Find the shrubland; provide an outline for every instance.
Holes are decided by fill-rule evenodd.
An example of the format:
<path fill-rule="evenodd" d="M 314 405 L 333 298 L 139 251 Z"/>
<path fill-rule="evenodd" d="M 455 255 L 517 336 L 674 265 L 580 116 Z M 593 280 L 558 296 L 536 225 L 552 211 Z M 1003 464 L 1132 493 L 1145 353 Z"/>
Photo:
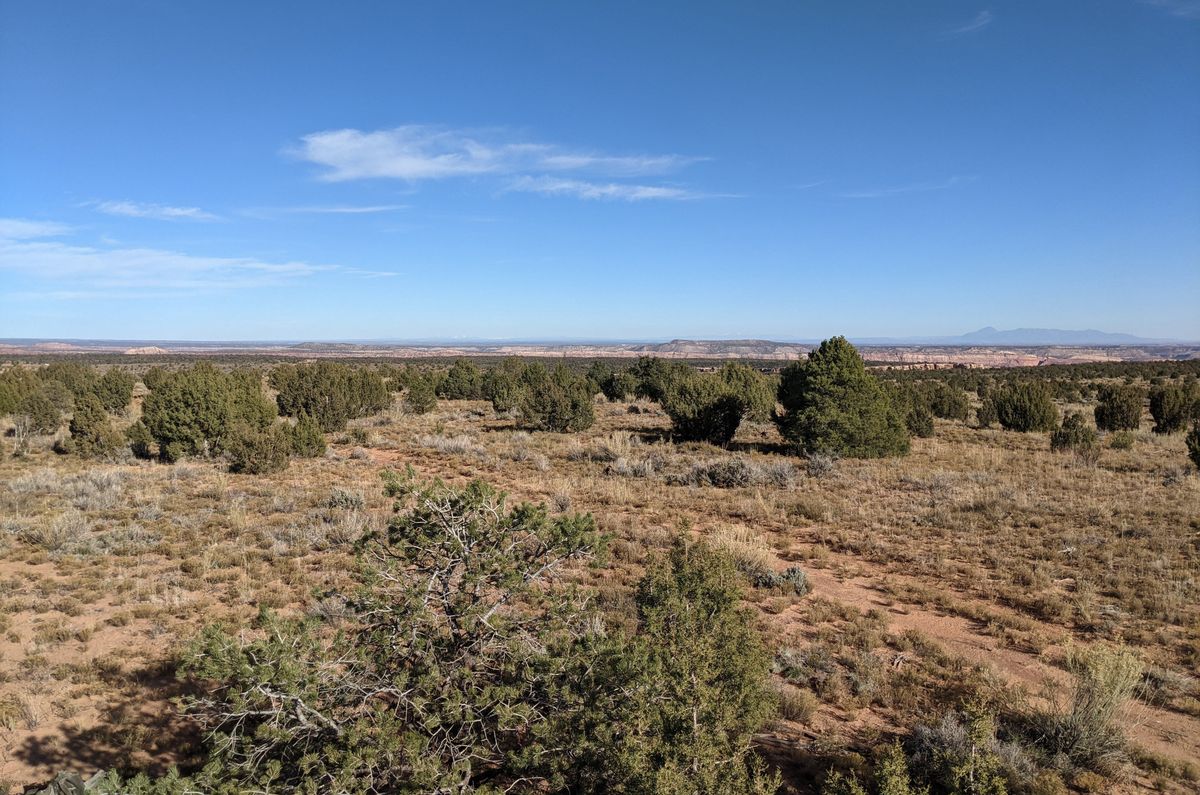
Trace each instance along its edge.
<path fill-rule="evenodd" d="M 479 398 L 434 400 L 424 413 L 386 408 L 348 419 L 329 440 L 311 413 L 278 419 L 261 370 L 199 364 L 128 373 L 143 381 L 123 409 L 107 412 L 93 389 L 105 372 L 63 371 L 66 382 L 0 372 L 0 390 L 51 390 L 59 422 L 0 463 L 0 670 L 0 727 L 13 738 L 0 773 L 24 784 L 66 767 L 114 770 L 104 785 L 117 792 L 365 791 L 692 792 L 1188 792 L 1200 775 L 1200 693 L 1192 673 L 1200 662 L 1196 557 L 1187 531 L 1200 513 L 1200 479 L 1183 467 L 1200 429 L 1166 435 L 1130 428 L 1099 437 L 1090 420 L 1123 376 L 1100 367 L 1094 380 L 1054 366 L 1035 374 L 888 371 L 854 367 L 853 351 L 832 340 L 810 369 L 776 378 L 751 367 L 706 371 L 671 363 L 541 366 L 510 359 L 481 368 Z M 666 405 L 697 378 L 727 393 L 758 394 L 724 445 L 684 439 Z M 1062 421 L 1038 435 L 969 427 L 965 417 L 986 398 L 1037 383 Z M 393 393 L 442 382 L 448 364 L 337 364 L 371 372 Z M 910 454 L 878 461 L 827 440 L 875 438 L 861 428 L 899 429 Z M 799 404 L 810 408 L 813 428 L 839 432 L 807 446 L 783 435 L 784 421 Z M 1127 373 L 1135 390 L 1186 384 L 1187 364 Z M 930 414 L 935 437 L 908 439 L 907 411 L 918 404 Z M 197 440 L 173 467 L 145 460 L 176 439 Z M 378 472 L 410 464 L 444 482 L 390 474 L 381 493 Z M 540 434 L 586 406 L 591 422 Z M 106 450 L 123 438 L 138 459 Z"/>

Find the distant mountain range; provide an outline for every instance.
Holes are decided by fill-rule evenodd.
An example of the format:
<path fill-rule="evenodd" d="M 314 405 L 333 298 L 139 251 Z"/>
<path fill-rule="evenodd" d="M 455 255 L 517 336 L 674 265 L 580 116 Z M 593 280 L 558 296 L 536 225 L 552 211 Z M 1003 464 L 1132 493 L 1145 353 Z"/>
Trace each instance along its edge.
<path fill-rule="evenodd" d="M 1076 330 L 1025 328 L 1002 330 L 989 326 L 978 330 L 955 336 L 914 337 L 904 338 L 851 338 L 856 344 L 871 345 L 1012 346 L 1043 346 L 1050 345 L 1093 346 L 1175 344 L 1180 340 L 1146 338 L 1128 334 L 1107 332 L 1092 329 Z"/>

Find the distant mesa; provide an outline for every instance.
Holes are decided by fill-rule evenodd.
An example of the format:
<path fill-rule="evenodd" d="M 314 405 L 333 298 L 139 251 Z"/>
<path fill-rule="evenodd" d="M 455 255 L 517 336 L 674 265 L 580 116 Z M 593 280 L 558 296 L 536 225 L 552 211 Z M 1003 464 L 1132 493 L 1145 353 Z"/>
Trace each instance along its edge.
<path fill-rule="evenodd" d="M 288 346 L 288 350 L 297 351 L 320 352 L 353 351 L 363 349 L 363 345 L 351 343 L 316 342 L 306 342 Z"/>
<path fill-rule="evenodd" d="M 126 355 L 155 355 L 168 354 L 169 350 L 156 346 L 144 346 L 142 347 L 135 347 L 127 349 L 123 353 Z"/>

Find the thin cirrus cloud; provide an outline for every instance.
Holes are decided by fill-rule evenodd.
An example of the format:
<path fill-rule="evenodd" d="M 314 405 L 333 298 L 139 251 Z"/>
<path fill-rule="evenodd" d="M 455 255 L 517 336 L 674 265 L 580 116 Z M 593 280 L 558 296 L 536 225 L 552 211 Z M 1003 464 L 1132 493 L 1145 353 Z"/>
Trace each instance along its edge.
<path fill-rule="evenodd" d="M 331 265 L 316 265 L 298 261 L 270 262 L 248 257 L 213 257 L 160 249 L 124 246 L 102 247 L 69 243 L 56 239 L 72 231 L 63 225 L 14 219 L 0 219 L 0 272 L 23 275 L 46 290 L 40 296 L 59 299 L 122 295 L 126 297 L 144 296 L 149 291 L 190 290 L 221 290 L 266 287 L 325 273 L 338 273 L 361 277 L 382 277 L 396 274 Z"/>
<path fill-rule="evenodd" d="M 1173 16 L 1188 19 L 1200 19 L 1200 0 L 1141 0 L 1145 4 L 1157 8 Z"/>
<path fill-rule="evenodd" d="M 994 14 L 989 10 L 983 10 L 977 14 L 974 18 L 967 22 L 950 28 L 944 31 L 944 35 L 950 37 L 966 35 L 978 32 L 991 25 L 994 20 Z"/>
<path fill-rule="evenodd" d="M 408 209 L 410 205 L 402 204 L 389 204 L 387 205 L 333 205 L 311 206 L 275 207 L 259 207 L 242 210 L 241 214 L 249 217 L 269 219 L 280 216 L 313 214 L 328 215 L 365 215 L 395 212 Z"/>
<path fill-rule="evenodd" d="M 170 221 L 191 220 L 207 221 L 218 220 L 219 216 L 196 207 L 184 207 L 126 201 L 100 201 L 89 204 L 102 213 L 118 216 Z"/>
<path fill-rule="evenodd" d="M 585 198 L 668 199 L 695 198 L 700 195 L 678 187 L 623 183 L 618 180 L 671 173 L 705 159 L 674 154 L 628 156 L 570 149 L 559 145 L 519 139 L 501 130 L 458 130 L 429 125 L 407 125 L 376 131 L 346 129 L 317 132 L 303 136 L 298 145 L 287 150 L 292 155 L 322 167 L 319 179 L 331 182 L 385 178 L 416 182 L 469 177 L 498 176 L 512 178 L 509 188 Z"/>
<path fill-rule="evenodd" d="M 62 236 L 67 234 L 72 230 L 69 226 L 60 223 L 16 218 L 0 218 L 0 241 L 7 240 L 21 240 L 33 238 L 42 238 Z"/>
<path fill-rule="evenodd" d="M 892 186 L 880 187 L 840 192 L 836 195 L 841 198 L 856 199 L 876 199 L 912 193 L 946 190 L 969 181 L 974 177 L 957 175 L 941 181 L 923 182 Z"/>
<path fill-rule="evenodd" d="M 535 193 L 552 196 L 570 196 L 582 199 L 599 200 L 637 201 L 658 199 L 679 200 L 706 198 L 706 194 L 697 193 L 676 187 L 607 182 L 607 183 L 544 176 L 540 177 L 523 176 L 513 181 L 507 188 L 512 191 Z"/>

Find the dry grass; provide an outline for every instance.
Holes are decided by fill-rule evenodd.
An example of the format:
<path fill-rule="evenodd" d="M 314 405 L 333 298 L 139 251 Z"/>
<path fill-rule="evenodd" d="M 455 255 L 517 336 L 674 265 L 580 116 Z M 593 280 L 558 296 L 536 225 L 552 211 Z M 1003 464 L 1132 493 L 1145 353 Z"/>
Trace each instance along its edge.
<path fill-rule="evenodd" d="M 346 606 L 331 594 L 346 585 L 354 540 L 385 521 L 392 507 L 379 486 L 379 471 L 412 464 L 420 474 L 458 483 L 483 477 L 519 500 L 546 501 L 555 511 L 590 511 L 615 540 L 609 568 L 575 574 L 607 606 L 621 608 L 647 557 L 665 549 L 678 532 L 694 532 L 731 553 L 745 571 L 778 572 L 800 564 L 814 591 L 805 597 L 760 589 L 747 592 L 774 647 L 787 651 L 777 677 L 784 723 L 772 730 L 791 754 L 822 760 L 877 740 L 880 733 L 956 707 L 967 696 L 1039 692 L 1046 680 L 1062 682 L 1061 651 L 1066 645 L 1123 640 L 1147 663 L 1140 709 L 1150 711 L 1130 723 L 1144 759 L 1167 771 L 1200 763 L 1200 705 L 1193 675 L 1200 665 L 1200 477 L 1181 474 L 1183 441 L 1140 433 L 1130 447 L 1105 445 L 1095 467 L 1051 454 L 1045 436 L 1003 433 L 938 422 L 936 439 L 914 440 L 913 453 L 900 461 L 805 460 L 773 453 L 779 441 L 769 426 L 746 427 L 730 450 L 661 441 L 668 422 L 654 406 L 596 403 L 597 424 L 583 435 L 527 434 L 480 403 L 444 403 L 428 415 L 397 415 L 337 438 L 328 458 L 294 461 L 287 472 L 267 477 L 228 475 L 214 462 L 90 464 L 37 445 L 25 458 L 0 458 L 0 726 L 12 751 L 0 763 L 0 779 L 26 784 L 55 772 L 20 749 L 38 746 L 77 760 L 97 743 L 81 737 L 79 726 L 116 736 L 170 715 L 171 678 L 151 676 L 198 627 L 211 620 L 245 622 L 262 606 L 338 617 Z M 152 756 L 161 762 L 179 757 L 165 741 Z M 1142 786 L 1136 776 L 1116 786 L 1133 792 Z"/>

